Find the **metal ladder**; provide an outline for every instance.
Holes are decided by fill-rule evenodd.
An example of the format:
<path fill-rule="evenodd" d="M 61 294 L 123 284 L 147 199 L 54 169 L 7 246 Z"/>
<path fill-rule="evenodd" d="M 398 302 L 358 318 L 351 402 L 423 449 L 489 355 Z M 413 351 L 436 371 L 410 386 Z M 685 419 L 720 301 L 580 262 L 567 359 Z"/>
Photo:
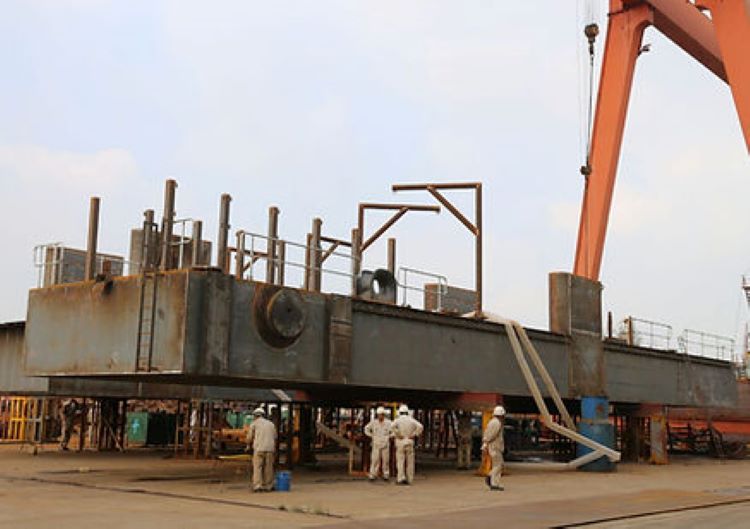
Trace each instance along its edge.
<path fill-rule="evenodd" d="M 140 303 L 135 370 L 139 372 L 151 370 L 153 347 L 153 340 L 155 317 L 157 290 L 157 274 L 154 272 L 145 272 L 142 274 L 141 284 Z"/>

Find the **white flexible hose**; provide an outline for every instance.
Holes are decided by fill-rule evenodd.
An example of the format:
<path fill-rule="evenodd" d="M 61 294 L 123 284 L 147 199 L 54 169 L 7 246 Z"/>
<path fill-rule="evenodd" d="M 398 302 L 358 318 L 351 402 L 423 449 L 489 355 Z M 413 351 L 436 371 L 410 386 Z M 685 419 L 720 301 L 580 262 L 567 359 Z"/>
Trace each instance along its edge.
<path fill-rule="evenodd" d="M 517 322 L 490 312 L 483 312 L 482 316 L 485 320 L 504 326 L 513 351 L 520 369 L 540 413 L 542 423 L 548 428 L 557 433 L 591 449 L 593 451 L 564 464 L 561 468 L 574 469 L 604 456 L 614 462 L 620 461 L 621 453 L 578 433 L 574 423 L 563 402 L 560 394 L 534 346 L 523 327 Z M 549 394 L 552 398 L 565 425 L 556 423 L 549 412 L 536 380 L 526 359 L 526 354 L 530 357 L 544 383 Z M 464 317 L 473 317 L 475 313 L 469 313 Z"/>

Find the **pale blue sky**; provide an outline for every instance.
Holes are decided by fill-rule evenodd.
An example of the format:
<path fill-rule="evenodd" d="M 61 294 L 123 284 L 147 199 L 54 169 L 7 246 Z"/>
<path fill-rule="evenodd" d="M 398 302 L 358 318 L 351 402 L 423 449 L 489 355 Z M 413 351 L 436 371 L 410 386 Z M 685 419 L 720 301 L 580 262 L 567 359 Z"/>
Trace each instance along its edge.
<path fill-rule="evenodd" d="M 60 241 L 81 248 L 84 244 L 88 195 L 102 196 L 101 250 L 125 254 L 129 229 L 139 223 L 143 208 L 160 208 L 163 180 L 170 175 L 178 180 L 178 215 L 204 218 L 206 236 L 215 240 L 218 199 L 223 191 L 234 195 L 232 226 L 263 232 L 268 205 L 281 207 L 281 236 L 301 242 L 313 216 L 323 216 L 327 234 L 345 237 L 354 223 L 356 202 L 398 200 L 388 189 L 398 181 L 482 180 L 485 186 L 485 297 L 488 308 L 531 325 L 547 327 L 547 272 L 571 269 L 581 189 L 580 109 L 582 1 L 492 2 L 488 1 L 128 2 L 5 1 L 0 26 L 0 207 L 4 245 L 0 298 L 0 321 L 24 319 L 26 292 L 35 282 L 30 249 L 39 242 Z M 750 267 L 749 221 L 750 166 L 728 88 L 654 31 L 647 32 L 653 50 L 639 60 L 604 266 L 605 306 L 619 318 L 631 315 L 732 335 L 747 315 L 739 291 L 739 276 Z M 397 228 L 400 264 L 441 272 L 457 285 L 472 286 L 471 239 L 461 226 L 445 214 L 408 216 Z M 383 245 L 369 251 L 369 265 L 383 264 Z M 403 199 L 428 202 L 417 194 Z"/>

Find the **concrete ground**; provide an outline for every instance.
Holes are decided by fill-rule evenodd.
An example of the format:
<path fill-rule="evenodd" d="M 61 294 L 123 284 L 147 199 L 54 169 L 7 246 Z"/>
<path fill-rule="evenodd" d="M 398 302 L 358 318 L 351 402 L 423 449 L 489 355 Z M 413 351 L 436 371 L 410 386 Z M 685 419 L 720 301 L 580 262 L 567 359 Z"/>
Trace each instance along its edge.
<path fill-rule="evenodd" d="M 28 448 L 0 445 L 0 528 L 113 529 L 136 527 L 140 529 L 175 527 L 188 528 L 248 528 L 303 527 L 422 528 L 475 527 L 481 524 L 518 528 L 549 527 L 743 527 L 750 516 L 750 461 L 723 461 L 681 457 L 668 466 L 621 464 L 616 473 L 514 471 L 504 478 L 505 492 L 488 492 L 482 478 L 421 457 L 414 486 L 403 487 L 346 476 L 343 464 L 326 465 L 320 470 L 295 470 L 291 492 L 255 494 L 249 492 L 246 463 L 176 459 L 166 452 L 134 451 L 126 453 L 58 452 L 51 446 L 32 456 Z"/>

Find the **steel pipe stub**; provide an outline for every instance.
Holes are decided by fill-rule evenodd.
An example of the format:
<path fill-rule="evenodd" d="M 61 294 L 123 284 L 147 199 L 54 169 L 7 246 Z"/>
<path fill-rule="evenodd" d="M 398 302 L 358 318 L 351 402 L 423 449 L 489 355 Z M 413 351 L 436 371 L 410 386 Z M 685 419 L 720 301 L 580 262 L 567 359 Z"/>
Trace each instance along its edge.
<path fill-rule="evenodd" d="M 393 274 L 389 271 L 385 269 L 379 269 L 372 271 L 364 270 L 357 279 L 357 293 L 360 298 L 368 300 L 386 303 L 395 303 L 397 295 L 397 283 Z"/>

